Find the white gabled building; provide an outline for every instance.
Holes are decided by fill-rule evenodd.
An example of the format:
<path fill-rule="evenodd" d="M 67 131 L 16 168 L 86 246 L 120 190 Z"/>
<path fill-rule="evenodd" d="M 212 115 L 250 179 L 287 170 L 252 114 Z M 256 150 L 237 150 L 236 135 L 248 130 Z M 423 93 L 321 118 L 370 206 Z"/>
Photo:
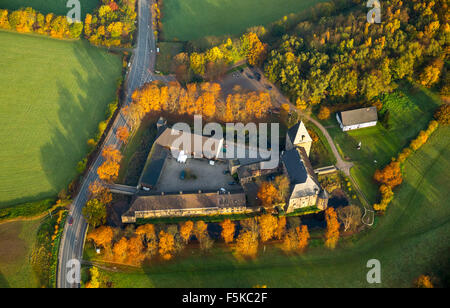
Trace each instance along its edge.
<path fill-rule="evenodd" d="M 339 112 L 335 115 L 340 126 L 343 131 L 348 131 L 367 127 L 376 126 L 378 119 L 377 111 L 376 107 L 367 107 L 359 109 Z"/>

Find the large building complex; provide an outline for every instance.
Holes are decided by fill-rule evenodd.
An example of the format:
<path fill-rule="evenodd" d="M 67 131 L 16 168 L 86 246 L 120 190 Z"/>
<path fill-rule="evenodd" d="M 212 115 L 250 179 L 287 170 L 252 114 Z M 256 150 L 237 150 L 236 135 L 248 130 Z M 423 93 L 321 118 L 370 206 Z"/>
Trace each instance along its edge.
<path fill-rule="evenodd" d="M 310 207 L 316 207 L 323 210 L 327 208 L 328 198 L 326 191 L 322 189 L 319 183 L 309 160 L 309 154 L 313 142 L 303 122 L 298 123 L 288 130 L 286 138 L 286 150 L 282 152 L 279 166 L 269 169 L 265 168 L 265 160 L 259 157 L 253 158 L 223 158 L 219 153 L 228 147 L 221 138 L 212 140 L 215 145 L 207 155 L 198 155 L 188 146 L 174 143 L 182 133 L 167 126 L 164 120 L 160 119 L 158 123 L 158 134 L 151 150 L 145 167 L 139 182 L 140 192 L 134 197 L 130 208 L 122 217 L 122 223 L 134 223 L 138 219 L 162 217 L 211 215 L 244 213 L 255 212 L 261 209 L 256 197 L 258 179 L 266 180 L 268 176 L 284 174 L 290 181 L 290 192 L 288 200 L 280 205 L 285 212 L 289 213 L 301 208 Z M 187 134 L 184 139 L 188 141 L 201 140 L 204 145 L 210 137 Z M 239 179 L 239 183 L 235 182 L 233 175 Z M 189 156 L 181 160 L 180 156 Z"/>

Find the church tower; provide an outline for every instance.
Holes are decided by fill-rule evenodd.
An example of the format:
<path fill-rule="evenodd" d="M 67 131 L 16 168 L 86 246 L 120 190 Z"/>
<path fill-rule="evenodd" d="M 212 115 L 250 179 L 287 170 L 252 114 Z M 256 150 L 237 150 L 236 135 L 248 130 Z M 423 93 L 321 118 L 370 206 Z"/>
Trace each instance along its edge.
<path fill-rule="evenodd" d="M 309 134 L 303 122 L 301 121 L 289 129 L 287 133 L 286 144 L 286 150 L 291 150 L 291 149 L 300 147 L 304 148 L 308 156 L 309 157 L 312 144 L 312 139 Z"/>

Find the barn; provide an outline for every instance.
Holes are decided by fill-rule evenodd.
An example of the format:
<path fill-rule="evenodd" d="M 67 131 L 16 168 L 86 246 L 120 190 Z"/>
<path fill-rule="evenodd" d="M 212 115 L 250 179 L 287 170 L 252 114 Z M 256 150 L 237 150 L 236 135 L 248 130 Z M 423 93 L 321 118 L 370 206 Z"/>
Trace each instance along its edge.
<path fill-rule="evenodd" d="M 367 127 L 376 126 L 378 119 L 377 111 L 376 107 L 367 107 L 358 109 L 339 112 L 335 115 L 340 126 L 343 131 L 348 131 Z"/>

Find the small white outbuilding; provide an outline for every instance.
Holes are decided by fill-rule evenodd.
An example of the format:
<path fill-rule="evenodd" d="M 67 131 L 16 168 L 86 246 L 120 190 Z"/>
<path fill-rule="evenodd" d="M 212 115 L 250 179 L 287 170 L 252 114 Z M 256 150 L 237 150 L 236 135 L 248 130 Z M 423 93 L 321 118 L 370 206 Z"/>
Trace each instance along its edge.
<path fill-rule="evenodd" d="M 348 111 L 339 112 L 335 115 L 340 126 L 343 131 L 348 131 L 367 127 L 376 126 L 378 119 L 377 111 L 376 107 L 367 107 Z"/>

